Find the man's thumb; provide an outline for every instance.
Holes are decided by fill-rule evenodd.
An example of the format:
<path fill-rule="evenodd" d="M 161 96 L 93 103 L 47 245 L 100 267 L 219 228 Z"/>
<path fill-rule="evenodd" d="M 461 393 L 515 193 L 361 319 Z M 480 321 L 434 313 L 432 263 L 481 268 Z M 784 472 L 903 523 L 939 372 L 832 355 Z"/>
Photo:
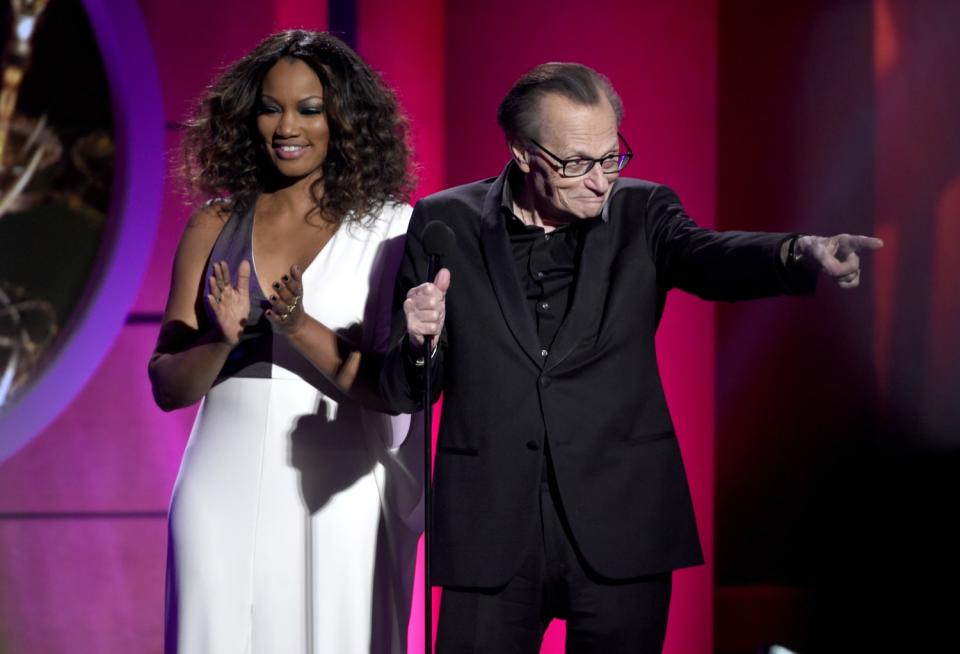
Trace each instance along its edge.
<path fill-rule="evenodd" d="M 440 291 L 446 293 L 449 288 L 451 279 L 451 272 L 446 268 L 441 268 L 438 272 L 433 283 Z"/>

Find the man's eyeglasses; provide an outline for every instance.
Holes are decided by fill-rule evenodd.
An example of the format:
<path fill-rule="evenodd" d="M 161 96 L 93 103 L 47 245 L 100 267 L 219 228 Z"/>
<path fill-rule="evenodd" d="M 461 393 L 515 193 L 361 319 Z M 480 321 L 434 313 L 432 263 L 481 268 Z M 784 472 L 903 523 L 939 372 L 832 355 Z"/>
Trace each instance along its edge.
<path fill-rule="evenodd" d="M 596 164 L 600 165 L 601 171 L 606 174 L 618 173 L 624 169 L 633 156 L 632 150 L 622 135 L 618 131 L 618 137 L 625 147 L 627 152 L 609 155 L 599 159 L 594 159 L 579 157 L 567 159 L 562 159 L 547 149 L 531 137 L 527 137 L 531 142 L 556 162 L 559 166 L 558 172 L 563 177 L 576 177 L 583 176 L 590 172 Z"/>

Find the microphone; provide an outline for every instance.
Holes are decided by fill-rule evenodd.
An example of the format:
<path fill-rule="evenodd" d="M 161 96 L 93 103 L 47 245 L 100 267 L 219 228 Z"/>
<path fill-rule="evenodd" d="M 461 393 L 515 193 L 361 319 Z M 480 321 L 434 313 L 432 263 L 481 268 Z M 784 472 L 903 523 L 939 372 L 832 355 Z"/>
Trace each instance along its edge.
<path fill-rule="evenodd" d="M 427 224 L 422 233 L 422 242 L 428 257 L 427 278 L 425 282 L 432 283 L 440 269 L 442 260 L 445 255 L 452 253 L 456 246 L 456 237 L 451 228 L 439 220 L 434 220 Z M 424 353 L 425 361 L 429 361 L 432 350 L 432 336 L 424 336 Z"/>
<path fill-rule="evenodd" d="M 424 248 L 428 256 L 428 263 L 427 282 L 433 282 L 439 268 L 442 258 L 453 251 L 456 246 L 456 240 L 454 232 L 444 223 L 435 219 L 426 225 L 422 234 L 422 240 Z"/>

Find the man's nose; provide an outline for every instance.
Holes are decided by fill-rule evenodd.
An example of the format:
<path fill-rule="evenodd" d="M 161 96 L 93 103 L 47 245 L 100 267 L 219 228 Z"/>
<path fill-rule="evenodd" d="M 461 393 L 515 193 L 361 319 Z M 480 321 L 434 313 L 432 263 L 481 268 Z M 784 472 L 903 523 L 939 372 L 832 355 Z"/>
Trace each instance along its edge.
<path fill-rule="evenodd" d="M 599 164 L 595 164 L 586 175 L 584 181 L 585 186 L 590 190 L 598 194 L 602 194 L 606 192 L 610 185 L 610 179 L 603 172 Z"/>

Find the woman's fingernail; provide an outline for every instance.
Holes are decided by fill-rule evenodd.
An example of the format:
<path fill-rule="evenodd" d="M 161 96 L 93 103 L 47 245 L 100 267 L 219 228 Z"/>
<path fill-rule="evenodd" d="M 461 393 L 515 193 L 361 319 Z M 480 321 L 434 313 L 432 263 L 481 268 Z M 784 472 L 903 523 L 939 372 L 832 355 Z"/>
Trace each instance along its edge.
<path fill-rule="evenodd" d="M 289 281 L 289 276 L 285 274 L 284 274 L 281 279 L 285 282 Z"/>
<path fill-rule="evenodd" d="M 275 295 L 271 295 L 270 298 L 270 299 L 272 302 L 276 302 L 278 299 L 279 298 Z"/>
<path fill-rule="evenodd" d="M 279 290 L 280 286 L 279 282 L 275 282 L 273 285 L 273 288 Z"/>

